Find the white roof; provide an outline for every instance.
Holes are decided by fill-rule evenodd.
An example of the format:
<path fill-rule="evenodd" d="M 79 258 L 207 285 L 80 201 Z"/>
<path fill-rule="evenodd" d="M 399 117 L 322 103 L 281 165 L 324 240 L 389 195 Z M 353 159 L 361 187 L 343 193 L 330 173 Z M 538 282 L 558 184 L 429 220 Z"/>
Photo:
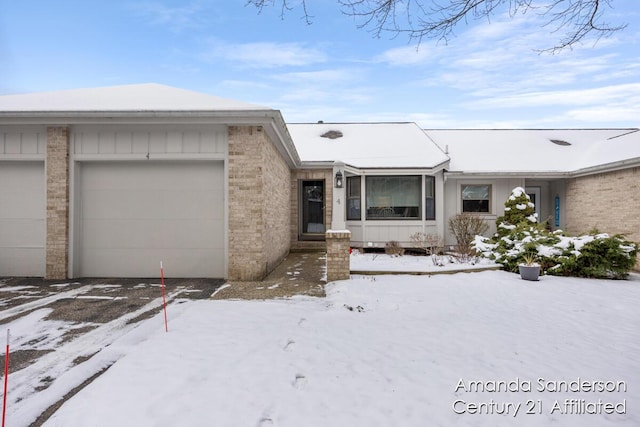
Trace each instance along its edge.
<path fill-rule="evenodd" d="M 339 161 L 358 168 L 433 168 L 449 160 L 442 150 L 428 138 L 419 126 L 414 123 L 316 123 L 312 124 L 287 124 L 288 128 L 300 157 L 303 162 L 328 162 Z M 343 135 L 334 139 L 321 136 L 330 131 L 339 132 Z"/>
<path fill-rule="evenodd" d="M 0 112 L 19 112 L 24 113 L 33 112 L 75 112 L 130 111 L 142 112 L 147 111 L 241 111 L 272 110 L 267 107 L 218 97 L 210 95 L 153 83 L 148 84 L 128 85 L 97 88 L 10 95 L 0 96 Z"/>
<path fill-rule="evenodd" d="M 573 172 L 582 169 L 635 159 L 640 159 L 640 132 L 636 129 L 606 129 L 524 130 L 481 130 L 467 129 L 465 130 L 425 130 L 426 134 L 444 150 L 446 151 L 451 159 L 448 171 L 455 172 L 478 173 L 510 173 L 529 172 L 534 173 Z M 569 143 L 571 145 L 560 145 L 552 141 Z"/>

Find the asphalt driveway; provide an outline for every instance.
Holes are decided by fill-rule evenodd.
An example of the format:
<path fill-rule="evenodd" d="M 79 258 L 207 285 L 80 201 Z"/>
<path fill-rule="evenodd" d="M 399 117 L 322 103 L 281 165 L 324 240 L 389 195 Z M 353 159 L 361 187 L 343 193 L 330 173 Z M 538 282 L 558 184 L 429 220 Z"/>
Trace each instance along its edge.
<path fill-rule="evenodd" d="M 159 279 L 86 279 L 67 281 L 53 281 L 36 278 L 0 278 L 0 336 L 4 337 L 5 329 L 11 328 L 9 378 L 19 371 L 18 378 L 24 376 L 30 378 L 17 387 L 10 387 L 9 399 L 37 399 L 36 393 L 47 389 L 55 380 L 56 376 L 88 360 L 132 329 L 136 323 L 153 316 L 162 310 L 162 291 Z M 165 279 L 167 304 L 179 299 L 208 299 L 225 281 L 218 279 Z M 38 426 L 48 418 L 62 402 L 58 402 L 45 410 L 34 426 Z M 87 378 L 84 385 L 102 372 L 95 372 Z M 4 367 L 5 357 L 4 352 L 0 357 L 0 366 Z"/>

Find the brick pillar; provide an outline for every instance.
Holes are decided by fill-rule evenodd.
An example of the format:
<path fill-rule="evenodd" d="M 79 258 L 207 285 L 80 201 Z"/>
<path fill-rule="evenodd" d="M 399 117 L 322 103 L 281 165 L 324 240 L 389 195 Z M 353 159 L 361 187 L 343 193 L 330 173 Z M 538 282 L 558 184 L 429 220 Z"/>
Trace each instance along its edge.
<path fill-rule="evenodd" d="M 47 211 L 46 228 L 46 267 L 45 278 L 61 280 L 67 278 L 68 254 L 69 200 L 69 150 L 70 130 L 65 127 L 47 127 L 46 185 L 46 207 Z"/>
<path fill-rule="evenodd" d="M 351 232 L 347 230 L 336 231 L 334 230 L 328 230 L 325 235 L 326 239 L 327 255 L 327 282 L 339 280 L 345 280 L 350 278 L 350 246 Z"/>
<path fill-rule="evenodd" d="M 229 154 L 228 169 L 228 190 L 229 196 L 228 205 L 229 219 L 228 280 L 261 280 L 266 274 L 264 223 L 264 165 L 263 146 L 265 142 L 264 132 L 256 126 L 229 126 L 228 131 Z"/>

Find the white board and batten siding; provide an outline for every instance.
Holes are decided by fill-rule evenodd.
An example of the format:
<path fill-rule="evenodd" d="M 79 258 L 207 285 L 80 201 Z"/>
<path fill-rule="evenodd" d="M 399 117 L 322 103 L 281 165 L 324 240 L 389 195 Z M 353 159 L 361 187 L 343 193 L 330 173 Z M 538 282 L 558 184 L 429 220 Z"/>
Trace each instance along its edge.
<path fill-rule="evenodd" d="M 225 126 L 195 126 L 182 127 L 153 125 L 155 126 L 130 126 L 125 128 L 77 126 L 73 128 L 72 139 L 73 153 L 76 160 L 99 157 L 105 159 L 112 155 L 119 156 L 125 156 L 130 155 L 136 158 L 149 153 L 149 158 L 171 159 L 192 157 L 197 158 L 218 158 L 223 159 L 227 151 L 227 131 Z"/>
<path fill-rule="evenodd" d="M 73 131 L 74 183 L 74 275 L 81 277 L 157 277 L 161 260 L 167 277 L 226 277 L 225 160 L 227 149 L 226 127 L 184 127 L 186 128 L 147 126 L 115 129 L 103 128 L 78 128 Z"/>
<path fill-rule="evenodd" d="M 524 188 L 524 179 L 520 178 L 470 178 L 466 179 L 456 178 L 449 178 L 445 184 L 444 190 L 445 214 L 447 224 L 450 217 L 454 216 L 462 212 L 462 185 L 491 185 L 490 206 L 490 212 L 487 214 L 479 214 L 490 227 L 484 236 L 492 236 L 496 231 L 495 221 L 497 217 L 504 214 L 504 203 L 510 195 L 513 188 L 520 186 Z M 445 245 L 456 245 L 456 240 L 447 225 L 446 229 L 445 240 Z"/>
<path fill-rule="evenodd" d="M 0 132 L 0 276 L 44 276 L 45 272 L 46 210 L 45 175 L 46 129 L 42 127 L 25 128 L 9 127 L 1 127 Z"/>
<path fill-rule="evenodd" d="M 384 248 L 387 242 L 396 241 L 403 247 L 413 247 L 415 245 L 411 238 L 412 235 L 419 232 L 436 235 L 439 235 L 439 225 L 434 221 L 412 220 L 388 220 L 384 221 L 347 221 L 348 228 L 351 232 L 351 241 L 354 246 L 360 246 L 366 248 Z"/>

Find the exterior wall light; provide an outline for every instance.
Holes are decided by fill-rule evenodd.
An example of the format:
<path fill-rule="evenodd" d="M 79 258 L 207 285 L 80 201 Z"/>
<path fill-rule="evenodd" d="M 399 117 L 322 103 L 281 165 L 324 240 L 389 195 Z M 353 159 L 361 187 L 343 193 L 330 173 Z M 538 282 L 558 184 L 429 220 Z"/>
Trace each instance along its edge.
<path fill-rule="evenodd" d="M 338 188 L 343 188 L 343 175 L 341 171 L 339 170 L 338 170 L 335 175 L 335 187 Z"/>

